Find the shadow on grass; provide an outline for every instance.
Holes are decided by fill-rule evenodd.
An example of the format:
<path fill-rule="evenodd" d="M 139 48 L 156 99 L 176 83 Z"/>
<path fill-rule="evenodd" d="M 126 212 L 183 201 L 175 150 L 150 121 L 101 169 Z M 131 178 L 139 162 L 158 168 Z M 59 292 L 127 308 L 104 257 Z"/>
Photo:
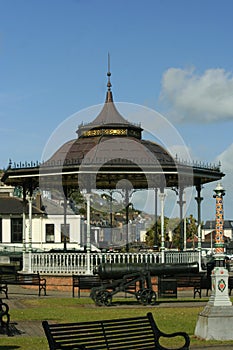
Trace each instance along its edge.
<path fill-rule="evenodd" d="M 148 306 L 153 306 L 165 304 L 169 304 L 173 305 L 174 304 L 179 304 L 182 308 L 182 304 L 193 304 L 203 302 L 201 303 L 205 303 L 209 300 L 204 298 L 198 299 L 200 298 L 194 299 L 186 299 L 178 300 L 174 298 L 175 299 L 171 299 L 167 298 L 169 299 L 162 299 L 156 300 L 155 304 L 150 305 L 149 303 Z M 113 300 L 110 306 L 114 307 L 115 306 L 140 306 L 142 307 L 145 306 L 138 301 L 134 299 L 135 300 L 117 299 Z"/>

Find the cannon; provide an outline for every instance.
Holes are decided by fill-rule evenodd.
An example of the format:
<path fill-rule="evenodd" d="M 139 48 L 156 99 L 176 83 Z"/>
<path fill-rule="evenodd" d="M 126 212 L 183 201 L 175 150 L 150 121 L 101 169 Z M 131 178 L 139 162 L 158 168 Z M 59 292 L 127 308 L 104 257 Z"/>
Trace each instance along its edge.
<path fill-rule="evenodd" d="M 102 286 L 92 288 L 90 296 L 97 306 L 105 305 L 107 306 L 111 305 L 113 295 L 119 292 L 123 292 L 135 295 L 137 301 L 144 305 L 154 305 L 156 302 L 156 294 L 153 290 L 152 285 L 151 276 L 171 275 L 195 273 L 199 273 L 199 264 L 195 261 L 194 263 L 180 264 L 160 264 L 138 263 L 139 264 L 121 263 L 113 264 L 107 263 L 98 265 L 94 270 L 94 274 L 98 274 L 102 280 L 111 280 L 111 282 L 103 284 Z"/>
<path fill-rule="evenodd" d="M 169 264 L 157 263 L 104 263 L 99 265 L 94 268 L 94 274 L 98 274 L 101 279 L 117 279 L 122 278 L 125 274 L 130 274 L 141 271 L 149 271 L 151 276 L 170 275 L 182 274 L 189 273 L 199 273 L 199 265 L 197 261 L 192 263 Z"/>

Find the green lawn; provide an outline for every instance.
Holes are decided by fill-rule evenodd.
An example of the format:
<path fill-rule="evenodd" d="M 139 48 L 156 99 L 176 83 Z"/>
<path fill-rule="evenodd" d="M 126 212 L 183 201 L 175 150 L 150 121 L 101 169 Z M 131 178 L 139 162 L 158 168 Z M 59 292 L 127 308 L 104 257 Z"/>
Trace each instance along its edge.
<path fill-rule="evenodd" d="M 191 303 L 192 307 L 184 307 L 181 300 L 179 307 L 140 306 L 133 300 L 129 298 L 125 299 L 114 300 L 114 304 L 116 302 L 121 306 L 101 307 L 95 306 L 90 298 L 44 298 L 26 299 L 20 300 L 24 304 L 25 308 L 16 309 L 10 308 L 11 322 L 16 322 L 22 320 L 37 320 L 41 321 L 44 319 L 53 320 L 57 322 L 69 322 L 116 318 L 125 317 L 130 317 L 144 315 L 148 312 L 152 312 L 157 323 L 160 329 L 167 333 L 178 331 L 185 331 L 191 336 L 191 346 L 198 345 L 223 344 L 223 342 L 211 341 L 203 341 L 196 339 L 193 334 L 199 312 L 203 310 L 203 307 L 195 306 L 193 298 Z M 30 337 L 22 336 L 12 337 L 0 336 L 0 350 L 11 350 L 15 349 L 36 350 L 47 350 L 48 346 L 45 337 Z M 233 341 L 229 342 L 224 342 L 224 344 L 229 343 L 233 345 Z M 168 302 L 172 305 L 173 301 Z"/>

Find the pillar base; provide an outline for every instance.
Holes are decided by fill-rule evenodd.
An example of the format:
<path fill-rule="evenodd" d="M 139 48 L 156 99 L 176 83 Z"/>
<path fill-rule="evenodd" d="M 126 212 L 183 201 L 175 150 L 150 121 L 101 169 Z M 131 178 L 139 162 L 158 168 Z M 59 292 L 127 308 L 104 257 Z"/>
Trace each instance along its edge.
<path fill-rule="evenodd" d="M 233 340 L 233 307 L 220 306 L 209 306 L 207 305 L 203 311 L 199 315 L 195 330 L 195 336 L 207 340 Z"/>
<path fill-rule="evenodd" d="M 200 338 L 208 340 L 233 340 L 233 307 L 228 294 L 228 272 L 225 268 L 221 267 L 215 267 L 212 273 L 212 293 L 208 303 L 207 304 L 204 309 L 199 315 L 195 330 L 195 335 Z"/>

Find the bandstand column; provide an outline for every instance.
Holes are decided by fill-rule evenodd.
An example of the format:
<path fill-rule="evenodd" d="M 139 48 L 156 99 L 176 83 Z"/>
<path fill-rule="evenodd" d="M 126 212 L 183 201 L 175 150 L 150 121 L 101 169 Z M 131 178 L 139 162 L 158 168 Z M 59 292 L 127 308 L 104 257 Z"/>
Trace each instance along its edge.
<path fill-rule="evenodd" d="M 228 294 L 228 271 L 225 267 L 224 250 L 224 233 L 223 226 L 224 222 L 223 207 L 223 196 L 225 195 L 225 191 L 220 183 L 219 183 L 214 191 L 215 193 L 214 198 L 216 198 L 216 227 L 215 250 L 215 267 L 212 272 L 211 278 L 212 284 L 212 292 L 209 300 L 205 308 L 199 315 L 195 331 L 195 335 L 201 338 L 208 340 L 212 339 L 217 340 L 233 340 L 233 307 Z"/>
<path fill-rule="evenodd" d="M 126 251 L 128 254 L 129 250 L 129 204 L 130 206 L 129 199 L 129 192 L 128 188 L 126 188 L 125 195 L 126 211 Z"/>
<path fill-rule="evenodd" d="M 23 248 L 22 246 L 23 258 L 23 271 L 27 271 L 28 267 L 28 260 L 26 240 L 26 206 L 27 208 L 26 192 L 25 187 L 23 187 L 23 219 L 22 236 L 22 242 Z"/>
<path fill-rule="evenodd" d="M 90 225 L 90 209 L 91 195 L 90 193 L 86 193 L 85 198 L 86 196 L 87 210 L 87 228 L 86 243 L 86 247 L 87 265 L 87 274 L 91 274 L 90 263 L 91 244 L 90 235 L 91 230 Z"/>
<path fill-rule="evenodd" d="M 64 194 L 64 203 L 63 207 L 64 211 L 64 219 L 63 236 L 63 241 L 64 239 L 63 243 L 64 243 L 63 249 L 65 253 L 67 250 L 67 192 L 65 196 Z"/>
<path fill-rule="evenodd" d="M 32 196 L 33 190 L 31 185 L 28 190 L 27 186 L 23 186 L 23 226 L 22 230 L 23 258 L 23 265 L 22 272 L 26 272 L 28 273 L 32 272 L 32 260 L 31 262 L 32 256 Z M 27 224 L 26 219 L 27 203 L 28 205 L 28 227 Z M 27 195 L 28 192 L 28 197 Z"/>
<path fill-rule="evenodd" d="M 163 187 L 161 190 L 160 188 L 160 195 L 159 193 L 160 198 L 161 214 L 161 262 L 164 263 L 165 263 L 165 246 L 164 223 L 164 207 L 165 195 Z"/>
<path fill-rule="evenodd" d="M 31 262 L 32 254 L 32 193 L 30 192 L 28 200 L 29 208 L 29 219 L 28 236 L 28 271 L 29 273 L 32 272 L 32 266 Z"/>
<path fill-rule="evenodd" d="M 201 240 L 201 203 L 203 199 L 203 197 L 201 197 L 201 185 L 197 185 L 196 188 L 197 193 L 197 197 L 195 197 L 195 199 L 197 203 L 197 213 L 198 231 L 198 245 L 199 261 L 199 265 L 201 268 L 201 253 L 202 247 Z"/>
<path fill-rule="evenodd" d="M 184 224 L 183 211 L 183 207 L 185 203 L 185 201 L 183 199 L 184 188 L 182 187 L 180 187 L 179 190 L 179 200 L 176 202 L 179 204 L 180 210 L 180 248 L 182 252 L 184 249 Z"/>
<path fill-rule="evenodd" d="M 154 246 L 158 246 L 158 222 L 157 224 L 158 218 L 158 207 L 157 203 L 158 197 L 157 199 L 158 195 L 158 188 L 154 188 L 154 203 L 155 207 L 154 212 L 155 216 L 154 235 Z"/>

